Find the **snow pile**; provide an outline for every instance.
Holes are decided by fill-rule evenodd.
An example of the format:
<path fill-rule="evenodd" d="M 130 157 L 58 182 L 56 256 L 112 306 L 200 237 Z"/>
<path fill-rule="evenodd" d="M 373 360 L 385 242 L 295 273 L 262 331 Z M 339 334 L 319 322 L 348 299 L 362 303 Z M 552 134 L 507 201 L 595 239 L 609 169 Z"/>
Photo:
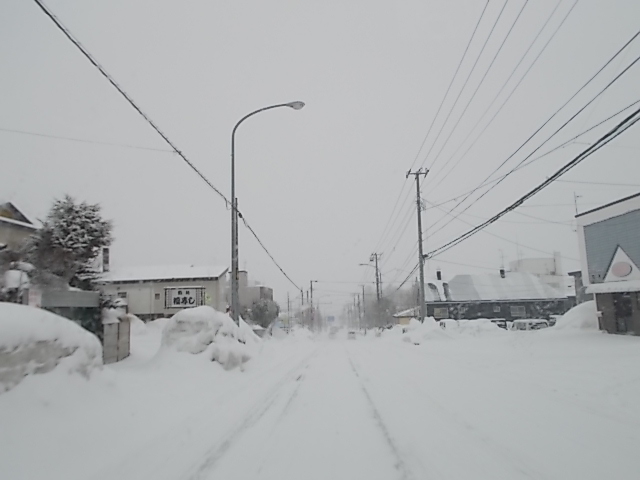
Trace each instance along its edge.
<path fill-rule="evenodd" d="M 422 324 L 417 319 L 411 319 L 410 323 L 404 328 L 408 331 L 401 337 L 403 341 L 417 345 L 425 341 L 443 339 L 449 338 L 449 336 L 440 326 L 433 317 L 427 317 Z"/>
<path fill-rule="evenodd" d="M 574 307 L 564 315 L 558 319 L 556 324 L 553 328 L 553 330 L 599 330 L 599 325 L 595 301 L 588 301 Z"/>
<path fill-rule="evenodd" d="M 243 364 L 251 358 L 249 345 L 258 343 L 259 339 L 253 333 L 246 323 L 239 328 L 227 314 L 223 314 L 208 306 L 203 306 L 194 308 L 182 310 L 169 319 L 162 333 L 161 351 L 174 351 L 195 354 L 201 354 L 209 360 L 218 362 L 227 370 Z"/>
<path fill-rule="evenodd" d="M 0 394 L 14 387 L 28 375 L 47 373 L 57 368 L 88 377 L 94 369 L 102 367 L 102 348 L 98 338 L 70 320 L 40 309 L 12 303 L 0 303 Z"/>
<path fill-rule="evenodd" d="M 131 335 L 143 335 L 147 333 L 147 326 L 141 319 L 136 316 L 132 314 L 126 314 L 126 318 L 128 318 L 130 322 L 130 329 Z"/>
<path fill-rule="evenodd" d="M 501 335 L 507 333 L 506 330 L 499 327 L 489 319 L 477 319 L 463 322 L 458 324 L 457 332 L 463 335 L 472 336 L 482 336 Z"/>
<path fill-rule="evenodd" d="M 154 320 L 153 320 L 146 323 L 147 330 L 162 331 L 170 320 L 169 318 L 159 318 Z"/>

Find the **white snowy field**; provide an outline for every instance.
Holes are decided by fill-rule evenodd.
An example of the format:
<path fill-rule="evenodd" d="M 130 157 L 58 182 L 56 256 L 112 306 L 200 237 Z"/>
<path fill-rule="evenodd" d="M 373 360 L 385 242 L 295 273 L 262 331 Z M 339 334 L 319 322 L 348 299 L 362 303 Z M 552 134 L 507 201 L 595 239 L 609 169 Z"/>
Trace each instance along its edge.
<path fill-rule="evenodd" d="M 133 335 L 134 352 L 131 358 L 94 373 L 89 380 L 63 372 L 34 375 L 0 396 L 0 479 L 130 480 L 245 479 L 488 479 L 640 479 L 640 374 L 640 338 L 607 335 L 592 331 L 552 329 L 541 331 L 508 332 L 494 329 L 460 332 L 434 330 L 421 333 L 419 345 L 403 341 L 400 332 L 388 332 L 380 338 L 369 335 L 348 341 L 344 333 L 336 339 L 299 337 L 265 341 L 243 370 L 225 371 L 221 366 L 184 353 L 157 354 L 161 325 L 151 325 Z"/>

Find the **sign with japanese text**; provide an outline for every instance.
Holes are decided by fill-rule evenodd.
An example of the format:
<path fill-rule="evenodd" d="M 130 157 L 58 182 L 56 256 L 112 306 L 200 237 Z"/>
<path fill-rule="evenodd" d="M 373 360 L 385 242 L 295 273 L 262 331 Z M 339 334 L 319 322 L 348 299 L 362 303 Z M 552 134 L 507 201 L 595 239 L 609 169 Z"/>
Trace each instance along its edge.
<path fill-rule="evenodd" d="M 189 308 L 204 305 L 204 287 L 167 287 L 165 290 L 165 308 Z"/>

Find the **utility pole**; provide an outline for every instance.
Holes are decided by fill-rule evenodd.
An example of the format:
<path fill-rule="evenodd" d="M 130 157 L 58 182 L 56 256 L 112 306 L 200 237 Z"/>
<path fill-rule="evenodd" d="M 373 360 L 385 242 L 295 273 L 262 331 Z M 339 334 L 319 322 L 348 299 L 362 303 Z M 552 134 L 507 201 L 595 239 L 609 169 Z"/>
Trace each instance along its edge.
<path fill-rule="evenodd" d="M 408 171 L 405 178 L 407 178 L 411 175 L 415 176 L 416 188 L 417 223 L 418 225 L 418 243 L 419 265 L 419 277 L 420 281 L 419 292 L 419 300 L 420 322 L 423 322 L 426 317 L 426 308 L 424 294 L 424 262 L 421 215 L 422 209 L 422 204 L 420 186 L 420 176 L 427 177 L 428 169 L 420 169 L 414 172 Z"/>
<path fill-rule="evenodd" d="M 372 253 L 370 257 L 370 262 L 374 262 L 375 269 L 376 291 L 376 296 L 378 303 L 381 298 L 381 280 L 378 263 L 380 258 L 382 254 L 378 253 Z"/>
<path fill-rule="evenodd" d="M 358 292 L 357 297 L 357 305 L 358 323 L 358 327 L 361 328 L 362 328 L 363 319 L 362 316 L 362 312 L 360 304 L 360 295 Z"/>
<path fill-rule="evenodd" d="M 365 332 L 366 330 L 366 320 L 365 299 L 365 287 L 366 286 L 362 285 L 362 314 L 363 322 L 365 325 Z"/>
<path fill-rule="evenodd" d="M 381 298 L 382 294 L 381 281 L 381 277 L 379 269 L 379 259 L 382 254 L 373 252 L 370 257 L 370 262 L 374 262 L 375 269 L 376 283 L 376 290 L 377 304 L 375 318 L 375 326 L 380 326 L 381 306 Z"/>
<path fill-rule="evenodd" d="M 311 316 L 310 318 L 312 329 L 315 329 L 315 315 L 313 301 L 313 283 L 318 281 L 310 280 L 310 304 Z"/>
<path fill-rule="evenodd" d="M 289 332 L 290 334 L 291 330 L 292 322 L 291 315 L 291 305 L 290 301 L 289 292 L 287 292 L 287 315 Z"/>

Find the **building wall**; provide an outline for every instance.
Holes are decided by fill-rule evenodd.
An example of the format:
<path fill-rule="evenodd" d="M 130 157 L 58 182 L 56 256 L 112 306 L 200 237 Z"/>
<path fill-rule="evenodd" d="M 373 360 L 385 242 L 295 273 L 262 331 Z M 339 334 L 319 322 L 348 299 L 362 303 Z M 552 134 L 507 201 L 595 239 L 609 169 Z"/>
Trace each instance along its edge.
<path fill-rule="evenodd" d="M 589 283 L 598 283 L 604 280 L 612 258 L 619 245 L 636 265 L 640 265 L 640 210 L 636 210 L 589 225 L 584 226 L 584 238 L 588 268 Z"/>
<path fill-rule="evenodd" d="M 224 312 L 226 308 L 225 289 L 225 279 L 220 280 L 183 280 L 150 282 L 128 283 L 108 284 L 104 286 L 104 293 L 118 297 L 118 294 L 125 293 L 129 312 L 144 319 L 161 316 L 171 316 L 183 308 L 165 308 L 165 288 L 178 287 L 204 287 L 205 297 L 205 303 L 220 311 Z"/>
<path fill-rule="evenodd" d="M 30 228 L 3 222 L 0 221 L 0 243 L 6 244 L 11 249 L 15 249 L 21 246 L 35 230 Z"/>
<path fill-rule="evenodd" d="M 640 335 L 640 292 L 628 292 L 630 299 L 630 318 L 627 318 L 625 331 L 621 331 L 618 322 L 617 315 L 619 311 L 615 306 L 620 294 L 609 293 L 601 294 L 596 294 L 596 303 L 598 311 L 600 315 L 599 320 L 600 329 L 613 334 L 620 333 Z"/>
<path fill-rule="evenodd" d="M 438 319 L 464 319 L 471 320 L 481 318 L 497 318 L 509 320 L 532 318 L 543 318 L 547 315 L 560 315 L 566 313 L 570 307 L 569 299 L 549 299 L 551 300 L 513 301 L 434 302 L 427 304 L 427 315 Z M 513 311 L 511 307 L 516 307 Z"/>
<path fill-rule="evenodd" d="M 255 301 L 262 299 L 273 300 L 273 291 L 271 288 L 263 286 L 241 286 L 239 289 L 239 301 L 241 308 L 250 308 Z"/>

